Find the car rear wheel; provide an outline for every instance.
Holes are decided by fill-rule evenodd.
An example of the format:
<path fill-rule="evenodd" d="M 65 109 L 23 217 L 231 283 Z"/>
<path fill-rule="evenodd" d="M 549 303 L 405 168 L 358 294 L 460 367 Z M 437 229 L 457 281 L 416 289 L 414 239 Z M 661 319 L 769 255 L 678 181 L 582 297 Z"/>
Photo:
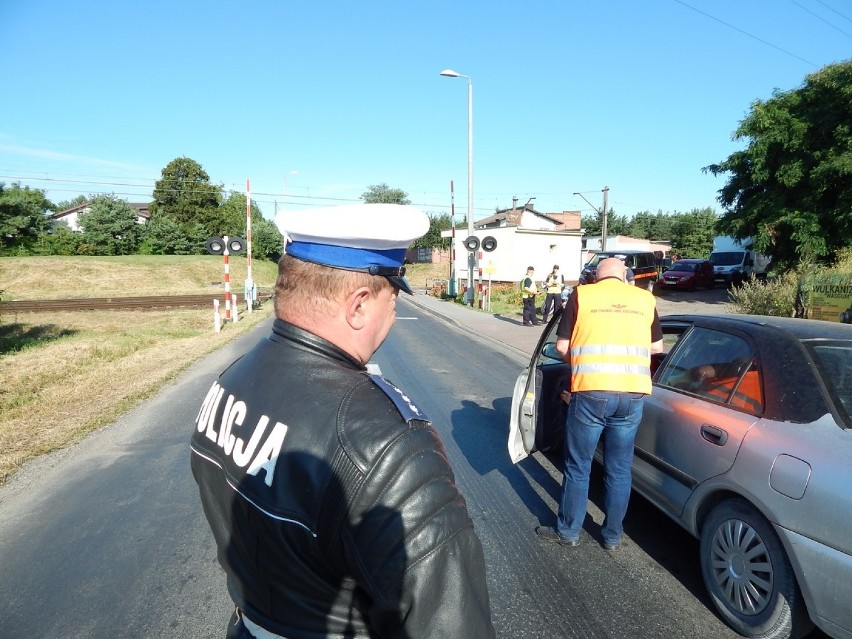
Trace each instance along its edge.
<path fill-rule="evenodd" d="M 789 561 L 777 535 L 768 521 L 749 503 L 739 498 L 721 502 L 710 514 L 702 527 L 700 543 L 700 562 L 705 585 L 715 606 L 724 620 L 739 633 L 747 637 L 758 637 L 762 639 L 794 639 L 802 636 L 812 629 L 813 625 L 809 617 Z"/>

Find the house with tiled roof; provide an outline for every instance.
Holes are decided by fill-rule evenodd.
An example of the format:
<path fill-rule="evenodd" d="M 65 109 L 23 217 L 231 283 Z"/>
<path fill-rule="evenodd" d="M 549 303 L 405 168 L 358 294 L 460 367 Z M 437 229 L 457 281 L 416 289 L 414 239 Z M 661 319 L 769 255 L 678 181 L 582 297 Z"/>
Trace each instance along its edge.
<path fill-rule="evenodd" d="M 535 210 L 529 202 L 521 208 L 515 207 L 498 211 L 494 215 L 475 221 L 475 228 L 480 229 L 508 227 L 521 227 L 527 229 L 533 229 L 555 231 L 579 230 L 581 226 L 581 216 L 579 211 L 563 211 L 559 213 L 542 213 Z"/>
<path fill-rule="evenodd" d="M 474 236 L 478 239 L 479 247 L 474 253 L 476 261 L 474 279 L 497 282 L 515 282 L 525 274 L 527 266 L 534 266 L 537 280 L 545 277 L 554 264 L 558 264 L 567 281 L 577 281 L 582 265 L 582 240 L 581 217 L 579 211 L 563 211 L 559 213 L 542 213 L 535 210 L 529 202 L 520 208 L 515 201 L 512 208 L 498 210 L 494 215 L 474 221 Z M 465 244 L 468 229 L 457 228 L 455 232 L 455 275 L 460 280 L 466 280 L 468 268 L 467 261 L 468 250 Z M 490 251 L 484 251 L 481 247 L 485 238 L 490 238 L 486 245 L 495 247 Z"/>

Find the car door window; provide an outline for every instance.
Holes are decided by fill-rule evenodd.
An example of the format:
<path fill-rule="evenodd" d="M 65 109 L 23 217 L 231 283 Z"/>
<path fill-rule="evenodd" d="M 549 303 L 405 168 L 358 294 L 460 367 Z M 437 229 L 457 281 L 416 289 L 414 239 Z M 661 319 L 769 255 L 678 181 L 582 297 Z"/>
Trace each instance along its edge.
<path fill-rule="evenodd" d="M 656 378 L 657 384 L 701 397 L 706 400 L 727 405 L 754 414 L 761 414 L 763 410 L 762 383 L 758 364 L 751 346 L 742 338 L 733 334 L 702 327 L 695 327 L 685 334 L 674 350 L 666 359 Z"/>
<path fill-rule="evenodd" d="M 829 343 L 813 344 L 812 350 L 821 376 L 827 388 L 838 411 L 847 425 L 852 425 L 852 348 L 846 343 Z"/>
<path fill-rule="evenodd" d="M 656 372 L 660 369 L 662 364 L 668 356 L 674 346 L 681 337 L 683 333 L 687 330 L 687 326 L 679 324 L 677 325 L 671 325 L 663 326 L 663 348 L 662 352 L 652 354 L 651 359 L 651 372 L 652 378 L 656 378 Z"/>

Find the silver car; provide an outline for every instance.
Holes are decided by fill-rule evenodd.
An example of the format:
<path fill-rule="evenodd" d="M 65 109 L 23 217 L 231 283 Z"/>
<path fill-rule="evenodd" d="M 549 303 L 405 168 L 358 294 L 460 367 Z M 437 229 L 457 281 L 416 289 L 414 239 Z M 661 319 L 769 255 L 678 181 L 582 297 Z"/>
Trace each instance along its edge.
<path fill-rule="evenodd" d="M 751 637 L 778 638 L 799 637 L 816 625 L 831 637 L 852 639 L 852 326 L 822 321 L 740 315 L 682 315 L 662 317 L 666 351 L 652 359 L 653 393 L 647 398 L 636 440 L 633 467 L 633 488 L 700 540 L 700 564 L 706 588 L 721 617 L 740 634 Z M 534 451 L 561 451 L 566 405 L 558 398 L 571 373 L 555 349 L 557 317 L 547 326 L 529 365 L 516 380 L 510 419 L 509 453 L 515 464 Z"/>

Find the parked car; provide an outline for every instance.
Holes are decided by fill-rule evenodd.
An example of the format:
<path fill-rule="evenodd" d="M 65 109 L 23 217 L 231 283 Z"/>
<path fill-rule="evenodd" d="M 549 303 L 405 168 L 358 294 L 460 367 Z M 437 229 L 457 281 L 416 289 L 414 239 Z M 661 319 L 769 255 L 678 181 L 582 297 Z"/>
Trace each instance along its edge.
<path fill-rule="evenodd" d="M 612 257 L 616 257 L 622 260 L 628 268 L 632 270 L 635 280 L 635 285 L 651 290 L 658 279 L 659 271 L 656 255 L 651 251 L 633 250 L 616 250 L 614 251 L 600 251 L 595 254 L 584 267 L 579 277 L 579 284 L 590 284 L 596 282 L 596 268 L 598 263 L 604 259 Z"/>
<path fill-rule="evenodd" d="M 672 264 L 663 274 L 661 278 L 665 289 L 671 289 L 694 290 L 698 287 L 713 288 L 715 284 L 714 266 L 709 260 L 701 259 L 681 259 Z"/>
<path fill-rule="evenodd" d="M 741 315 L 679 315 L 662 317 L 665 352 L 652 357 L 653 392 L 647 398 L 634 449 L 633 488 L 700 541 L 699 560 L 706 588 L 721 617 L 738 632 L 747 637 L 782 638 L 802 636 L 815 624 L 832 637 L 852 638 L 852 326 L 815 320 Z M 537 450 L 560 454 L 566 409 L 558 394 L 570 372 L 555 348 L 558 313 L 546 328 L 529 365 L 515 381 L 510 420 L 509 453 L 515 463 Z"/>

